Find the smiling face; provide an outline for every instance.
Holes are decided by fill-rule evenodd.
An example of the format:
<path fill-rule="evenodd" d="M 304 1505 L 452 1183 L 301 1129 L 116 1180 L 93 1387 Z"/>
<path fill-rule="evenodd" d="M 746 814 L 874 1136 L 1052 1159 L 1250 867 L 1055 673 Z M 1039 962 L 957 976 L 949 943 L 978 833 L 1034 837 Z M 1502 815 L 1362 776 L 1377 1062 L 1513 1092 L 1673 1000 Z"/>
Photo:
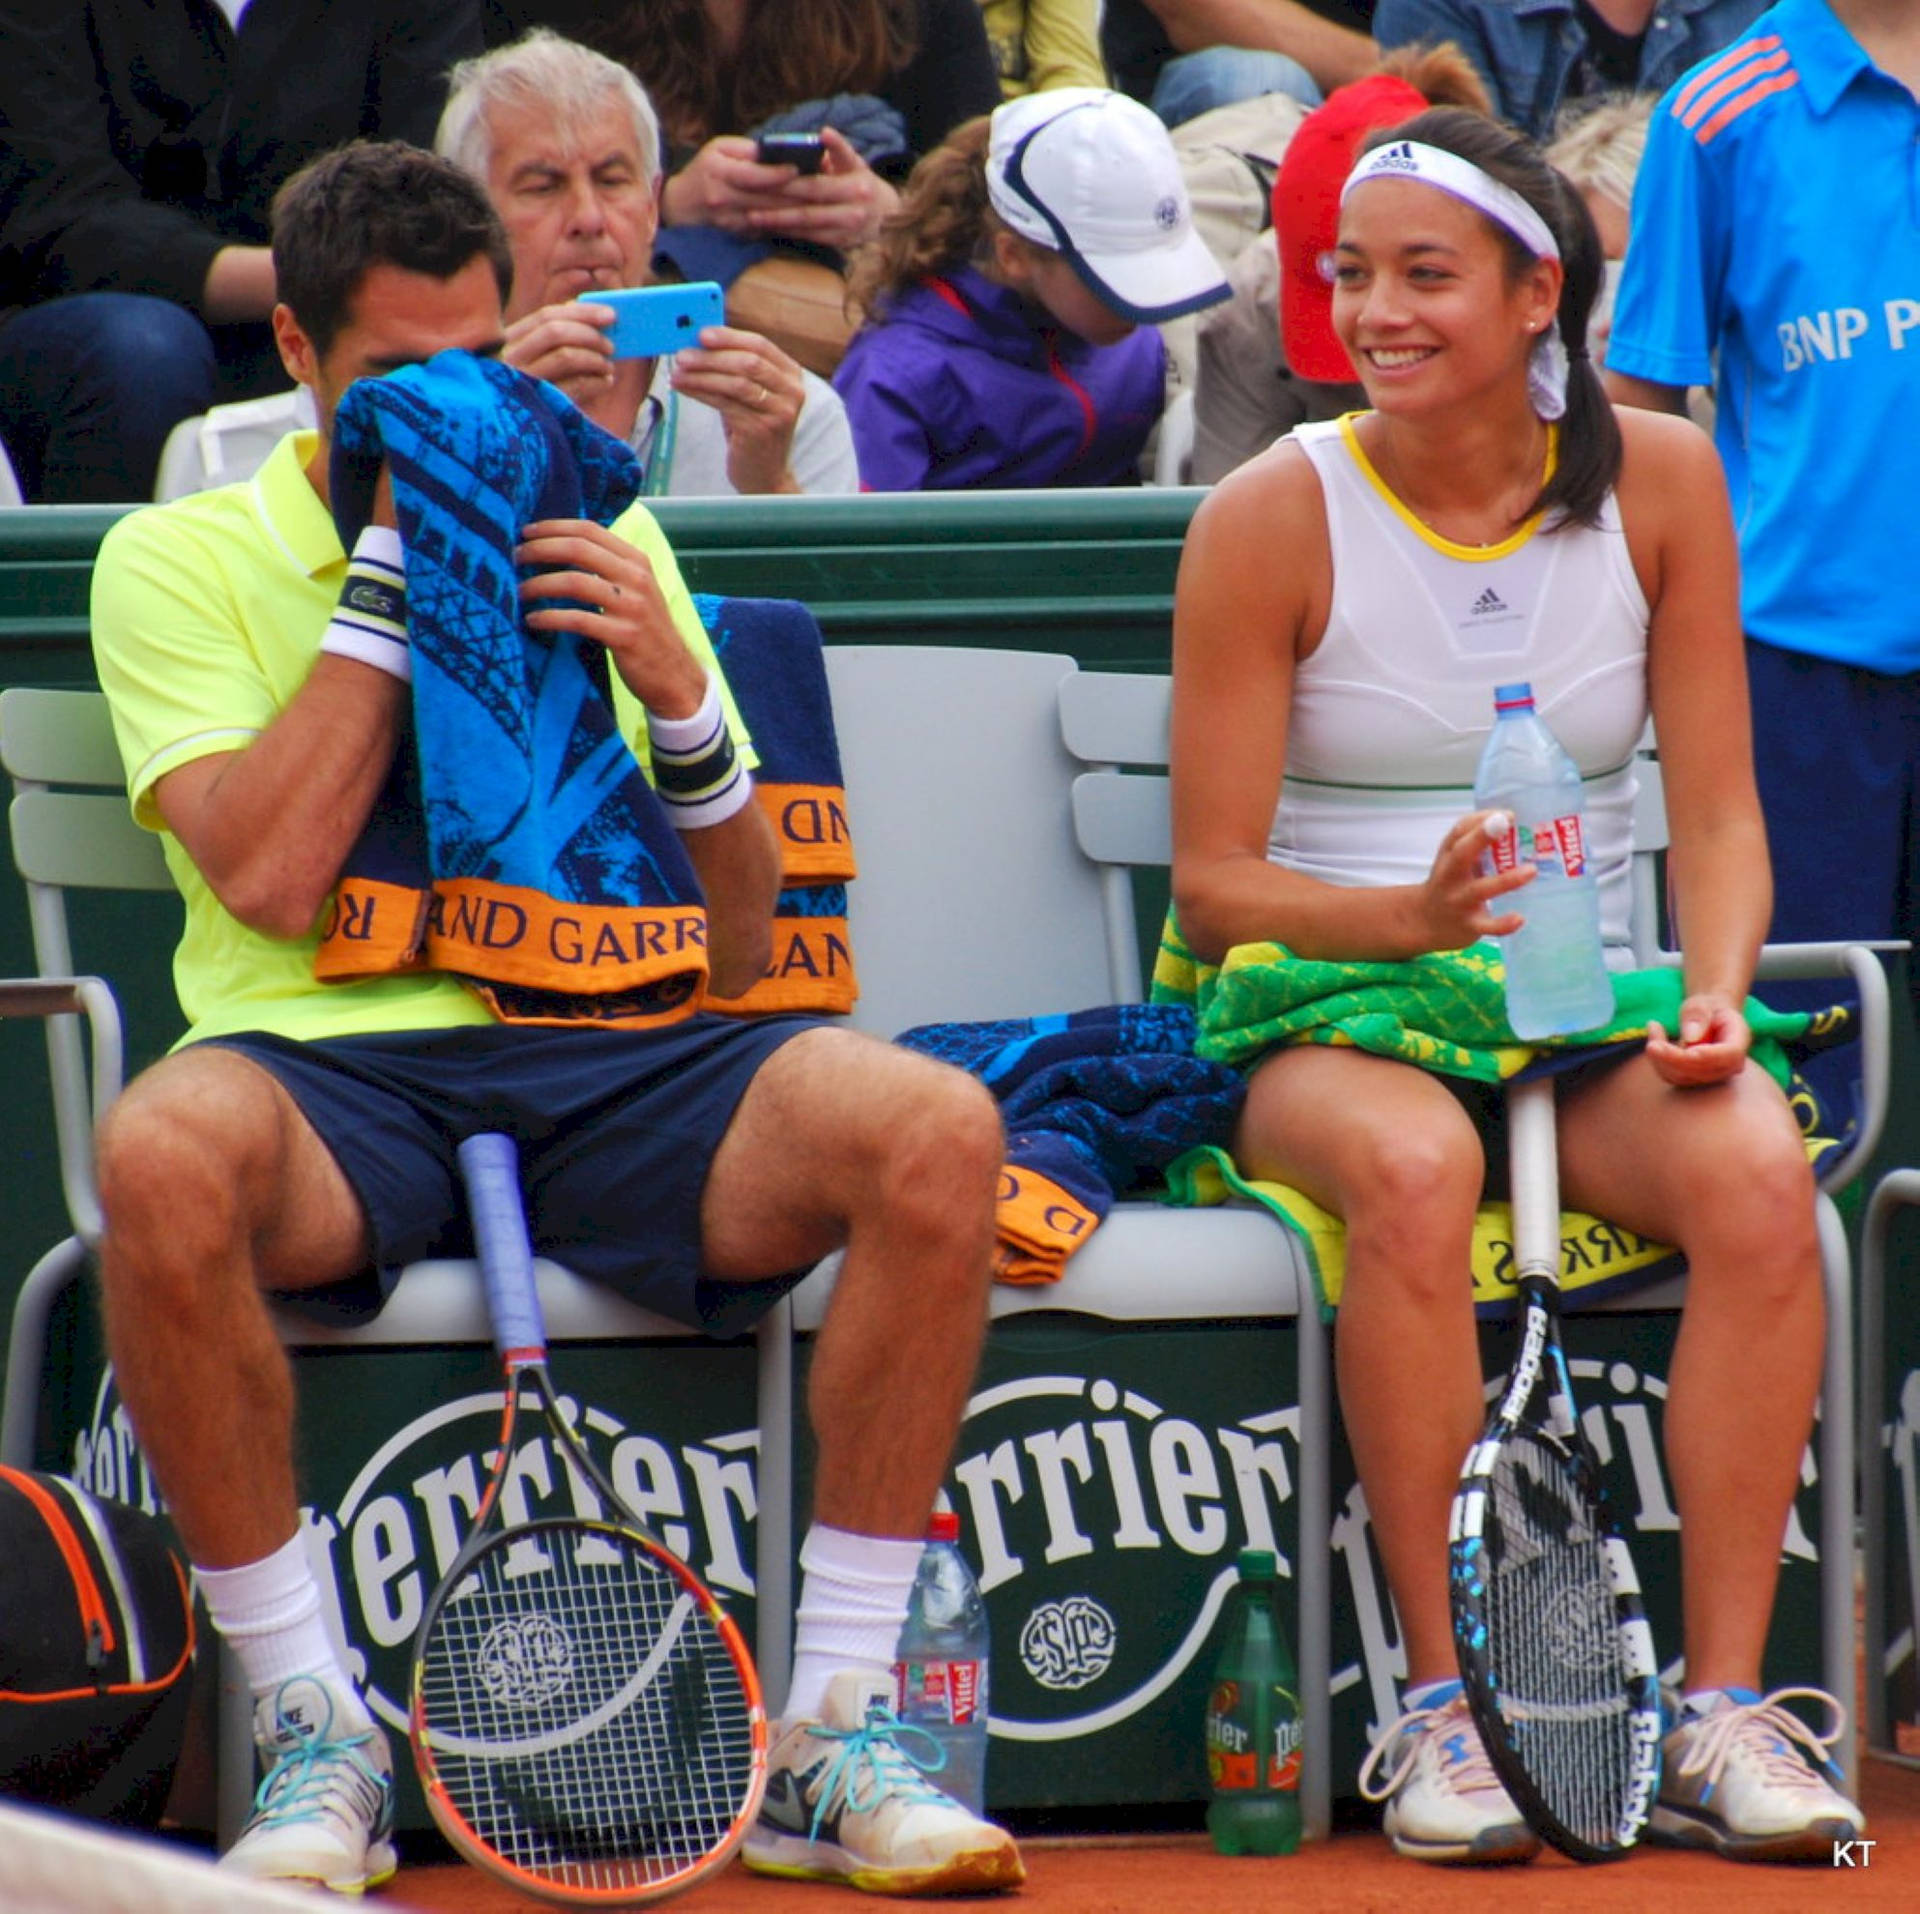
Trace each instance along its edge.
<path fill-rule="evenodd" d="M 1523 394 L 1528 356 L 1536 339 L 1555 316 L 1561 280 L 1559 262 L 1538 259 L 1515 276 L 1510 249 L 1483 214 L 1447 193 L 1411 180 L 1378 177 L 1355 189 L 1342 211 L 1334 268 L 1333 325 L 1377 411 L 1420 412 L 1482 396 L 1507 381 Z"/>
<path fill-rule="evenodd" d="M 548 305 L 574 300 L 589 290 L 649 284 L 652 249 L 658 221 L 656 185 L 629 112 L 619 96 L 608 94 L 599 108 L 567 127 L 543 107 L 497 108 L 489 121 L 492 141 L 486 176 L 487 193 L 506 228 L 514 259 L 514 283 L 506 317 L 511 321 Z"/>

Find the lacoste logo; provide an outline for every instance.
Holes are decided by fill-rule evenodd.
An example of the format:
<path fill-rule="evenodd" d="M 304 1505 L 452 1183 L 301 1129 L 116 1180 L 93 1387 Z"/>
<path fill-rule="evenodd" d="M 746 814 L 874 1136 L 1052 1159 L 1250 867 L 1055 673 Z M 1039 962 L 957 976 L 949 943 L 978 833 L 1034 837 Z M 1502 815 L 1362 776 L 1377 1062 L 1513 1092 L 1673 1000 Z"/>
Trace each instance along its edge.
<path fill-rule="evenodd" d="M 1505 613 L 1509 608 L 1493 589 L 1489 587 L 1483 591 L 1470 608 L 1470 614 L 1477 617 L 1497 613 Z"/>

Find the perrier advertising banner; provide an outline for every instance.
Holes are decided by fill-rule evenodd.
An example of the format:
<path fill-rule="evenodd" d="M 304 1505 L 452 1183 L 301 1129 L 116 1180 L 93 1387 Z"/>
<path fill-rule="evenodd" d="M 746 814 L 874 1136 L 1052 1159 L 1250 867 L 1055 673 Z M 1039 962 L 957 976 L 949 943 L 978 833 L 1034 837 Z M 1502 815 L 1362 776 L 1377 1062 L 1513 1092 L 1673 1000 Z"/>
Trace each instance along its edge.
<path fill-rule="evenodd" d="M 1275 1549 L 1286 1603 L 1295 1555 L 1299 1437 L 1291 1328 L 1283 1322 L 1109 1325 L 1044 1311 L 994 1325 L 946 1486 L 992 1620 L 989 1801 L 1008 1809 L 1194 1809 L 1206 1796 L 1203 1720 L 1218 1614 L 1243 1546 Z M 404 1734 L 407 1643 L 472 1511 L 498 1424 L 497 1368 L 489 1350 L 459 1348 L 316 1352 L 296 1357 L 305 1535 L 338 1630 L 379 1717 Z M 596 1451 L 635 1506 L 728 1602 L 753 1640 L 757 1516 L 753 1346 L 678 1342 L 636 1347 L 569 1345 L 555 1351 L 554 1371 Z M 1576 1316 L 1568 1326 L 1574 1385 L 1640 1570 L 1663 1666 L 1678 1657 L 1678 1519 L 1659 1443 L 1675 1319 L 1660 1315 Z M 1404 1657 L 1358 1485 L 1337 1442 L 1332 1483 L 1334 1797 L 1349 1797 L 1368 1736 L 1393 1717 Z M 127 1420 L 97 1362 L 71 1378 L 51 1461 L 105 1494 L 156 1505 Z M 1770 1682 L 1817 1679 L 1817 1484 L 1811 1451 L 1785 1544 L 1780 1602 L 1766 1670 Z M 529 1516 L 569 1506 L 581 1487 L 538 1439 L 516 1458 L 511 1506 Z M 1483 1330 L 1486 1374 L 1505 1373 L 1510 1330 Z M 406 1762 L 402 1761 L 402 1824 L 427 1825 Z M 795 1457 L 804 1511 L 810 1449 L 803 1435 Z"/>

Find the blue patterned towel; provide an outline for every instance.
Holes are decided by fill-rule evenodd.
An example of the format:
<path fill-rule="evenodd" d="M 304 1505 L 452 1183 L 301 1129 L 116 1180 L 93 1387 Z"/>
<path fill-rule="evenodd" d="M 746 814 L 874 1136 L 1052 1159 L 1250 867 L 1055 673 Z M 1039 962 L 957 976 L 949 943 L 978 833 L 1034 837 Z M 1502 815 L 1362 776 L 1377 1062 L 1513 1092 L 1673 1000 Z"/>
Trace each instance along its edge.
<path fill-rule="evenodd" d="M 1007 1129 L 1007 1155 L 997 1213 L 995 1278 L 1015 1284 L 1057 1280 L 1067 1259 L 1106 1215 L 1116 1197 L 1155 1185 L 1171 1164 L 1197 1145 L 1227 1145 L 1244 1096 L 1245 1080 L 1238 1070 L 1194 1056 L 1194 1015 L 1183 1007 L 1127 1004 L 1037 1018 L 926 1025 L 902 1033 L 899 1043 L 970 1071 L 995 1092 Z"/>
<path fill-rule="evenodd" d="M 810 609 L 796 601 L 695 595 L 694 599 L 759 756 L 754 791 L 779 840 L 783 883 L 775 909 L 773 958 L 766 976 L 741 998 L 707 998 L 706 1007 L 733 1015 L 779 1012 L 845 1013 L 858 997 L 847 927 L 847 882 L 857 875 L 820 629 Z"/>
<path fill-rule="evenodd" d="M 706 981 L 705 906 L 692 865 L 617 725 L 606 692 L 605 654 L 570 634 L 531 633 L 522 622 L 514 551 L 526 523 L 559 516 L 611 523 L 639 494 L 639 469 L 629 449 L 584 418 L 559 390 L 491 360 L 447 350 L 428 362 L 349 386 L 336 417 L 330 479 L 335 519 L 349 549 L 368 519 L 380 464 L 388 464 L 406 560 L 414 722 L 366 831 L 349 861 L 315 969 L 326 980 L 426 967 L 460 975 L 504 1021 L 652 1026 L 691 1014 Z"/>

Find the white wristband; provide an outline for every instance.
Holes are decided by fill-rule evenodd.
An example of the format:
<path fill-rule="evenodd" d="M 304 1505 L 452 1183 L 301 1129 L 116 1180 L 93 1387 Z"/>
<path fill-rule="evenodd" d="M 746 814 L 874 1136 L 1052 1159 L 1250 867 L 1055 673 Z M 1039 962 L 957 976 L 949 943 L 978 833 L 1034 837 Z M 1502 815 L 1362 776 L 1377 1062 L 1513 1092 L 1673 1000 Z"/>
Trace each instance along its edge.
<path fill-rule="evenodd" d="M 324 652 L 349 657 L 410 683 L 411 663 L 407 635 L 407 601 L 403 546 L 396 529 L 383 526 L 367 526 L 356 541 L 338 603 L 319 647 Z"/>
<path fill-rule="evenodd" d="M 751 799 L 752 778 L 735 753 L 716 679 L 709 673 L 703 699 L 696 713 L 685 719 L 662 719 L 649 712 L 647 720 L 655 789 L 675 827 L 683 831 L 709 828 L 730 818 Z"/>
<path fill-rule="evenodd" d="M 657 752 L 674 755 L 698 755 L 703 748 L 710 747 L 715 733 L 723 724 L 723 710 L 717 680 L 708 672 L 702 700 L 695 713 L 683 719 L 665 719 L 649 710 L 646 719 L 650 740 Z"/>

